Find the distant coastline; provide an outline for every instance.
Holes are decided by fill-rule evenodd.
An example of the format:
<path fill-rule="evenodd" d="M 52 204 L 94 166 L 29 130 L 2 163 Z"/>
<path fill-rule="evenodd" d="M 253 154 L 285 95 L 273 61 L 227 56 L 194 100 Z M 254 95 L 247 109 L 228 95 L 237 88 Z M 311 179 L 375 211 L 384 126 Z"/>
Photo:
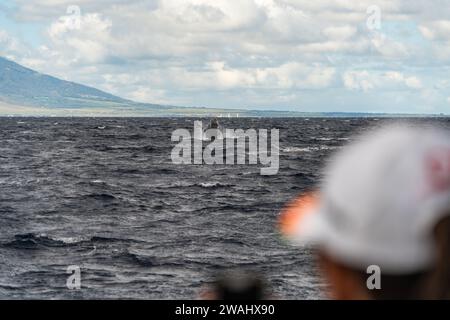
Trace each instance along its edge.
<path fill-rule="evenodd" d="M 333 112 L 301 112 L 279 111 L 243 110 L 228 112 L 224 113 L 224 110 L 218 109 L 206 109 L 202 112 L 195 108 L 180 107 L 168 108 L 164 111 L 156 112 L 143 108 L 139 110 L 121 110 L 117 108 L 112 109 L 104 108 L 50 108 L 30 106 L 21 106 L 5 103 L 0 101 L 0 117 L 85 117 L 126 118 L 154 117 L 165 118 L 208 118 L 215 117 L 227 119 L 246 118 L 445 118 L 450 116 L 445 114 L 409 114 L 371 113 Z"/>
<path fill-rule="evenodd" d="M 0 116 L 30 117 L 193 117 L 246 118 L 250 117 L 281 118 L 290 118 L 295 117 L 304 118 L 323 117 L 330 118 L 405 117 L 446 117 L 450 115 L 438 114 L 411 114 L 355 112 L 312 112 L 238 109 L 224 108 L 192 107 L 186 107 L 141 103 L 121 98 L 100 90 L 80 84 L 63 80 L 31 70 L 12 61 L 0 57 Z"/>

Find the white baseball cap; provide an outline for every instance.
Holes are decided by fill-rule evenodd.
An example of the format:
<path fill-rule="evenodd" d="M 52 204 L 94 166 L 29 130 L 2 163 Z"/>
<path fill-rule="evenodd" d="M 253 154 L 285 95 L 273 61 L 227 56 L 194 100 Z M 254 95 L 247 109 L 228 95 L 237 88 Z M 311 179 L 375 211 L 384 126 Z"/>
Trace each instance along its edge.
<path fill-rule="evenodd" d="M 435 257 L 435 248 L 433 236 L 433 228 L 439 220 L 450 213 L 450 134 L 444 130 L 405 125 L 396 125 L 374 130 L 360 137 L 353 143 L 341 149 L 331 160 L 326 169 L 323 183 L 318 193 L 301 197 L 291 204 L 280 216 L 282 232 L 297 243 L 317 245 L 330 256 L 348 266 L 364 270 L 370 265 L 378 265 L 385 274 L 406 274 L 425 270 L 433 265 Z"/>

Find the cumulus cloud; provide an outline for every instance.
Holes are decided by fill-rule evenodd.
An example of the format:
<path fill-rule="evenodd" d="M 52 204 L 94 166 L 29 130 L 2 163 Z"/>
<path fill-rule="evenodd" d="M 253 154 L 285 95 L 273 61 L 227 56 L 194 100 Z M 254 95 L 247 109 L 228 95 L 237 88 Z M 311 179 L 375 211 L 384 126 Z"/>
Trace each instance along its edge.
<path fill-rule="evenodd" d="M 423 24 L 418 27 L 420 31 L 424 37 L 430 40 L 450 40 L 450 20 L 436 20 L 434 21 L 430 21 Z"/>
<path fill-rule="evenodd" d="M 17 59 L 17 56 L 21 55 L 26 54 L 26 47 L 16 39 L 8 34 L 6 31 L 0 29 L 0 55 L 6 57 L 10 59 Z"/>
<path fill-rule="evenodd" d="M 61 60 L 66 60 L 69 62 L 83 62 L 96 63 L 103 62 L 110 53 L 108 45 L 112 40 L 110 31 L 112 26 L 112 22 L 96 13 L 81 15 L 78 17 L 70 17 L 66 16 L 51 24 L 47 31 L 50 42 L 51 49 L 55 54 L 59 54 Z"/>
<path fill-rule="evenodd" d="M 303 108 L 320 105 L 321 98 L 332 92 L 344 97 L 349 92 L 391 92 L 396 90 L 408 100 L 415 92 L 421 100 L 427 85 L 434 86 L 429 73 L 436 61 L 448 61 L 450 56 L 450 9 L 437 0 L 432 1 L 434 6 L 418 0 L 363 0 L 359 1 L 333 0 L 244 0 L 240 1 L 178 0 L 130 1 L 108 0 L 94 1 L 78 0 L 79 12 L 69 9 L 74 3 L 70 0 L 16 0 L 15 12 L 9 17 L 19 24 L 37 24 L 42 26 L 42 41 L 34 48 L 33 55 L 22 53 L 27 50 L 18 47 L 19 40 L 0 34 L 0 54 L 9 56 L 20 62 L 57 76 L 95 86 L 127 98 L 151 102 L 190 105 L 201 103 L 214 107 L 235 106 L 237 101 L 245 100 L 245 105 L 256 107 L 268 97 L 281 106 Z M 368 8 L 374 6 L 380 10 L 380 29 L 368 29 Z M 441 101 L 445 101 L 448 94 L 442 93 Z M 330 103 L 323 103 L 323 109 L 330 108 Z"/>
<path fill-rule="evenodd" d="M 371 72 L 371 73 L 366 70 L 359 71 L 348 71 L 343 74 L 342 79 L 346 88 L 352 90 L 360 90 L 366 92 L 376 89 L 383 88 L 391 90 L 396 89 L 400 86 L 400 89 L 410 88 L 411 89 L 418 89 L 422 88 L 422 83 L 420 79 L 415 76 L 408 76 L 396 71 L 388 71 L 380 73 Z"/>

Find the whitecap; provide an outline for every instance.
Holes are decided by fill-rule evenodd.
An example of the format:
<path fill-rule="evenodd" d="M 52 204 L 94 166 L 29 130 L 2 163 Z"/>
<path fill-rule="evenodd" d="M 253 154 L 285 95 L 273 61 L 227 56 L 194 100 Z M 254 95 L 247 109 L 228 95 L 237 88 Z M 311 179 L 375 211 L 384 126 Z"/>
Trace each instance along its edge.
<path fill-rule="evenodd" d="M 220 186 L 221 186 L 223 185 L 217 182 L 202 182 L 204 183 L 199 183 L 198 185 L 204 188 L 210 188 Z"/>
<path fill-rule="evenodd" d="M 282 152 L 288 153 L 305 152 L 312 152 L 324 150 L 333 150 L 339 148 L 339 147 L 334 146 L 330 146 L 322 145 L 322 146 L 302 147 L 287 147 L 282 149 Z"/>

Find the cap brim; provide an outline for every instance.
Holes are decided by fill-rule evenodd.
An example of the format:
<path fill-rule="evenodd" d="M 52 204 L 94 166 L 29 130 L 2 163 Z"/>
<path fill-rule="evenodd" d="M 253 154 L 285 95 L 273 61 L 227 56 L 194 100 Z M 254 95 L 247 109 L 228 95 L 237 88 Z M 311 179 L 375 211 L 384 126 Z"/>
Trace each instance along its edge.
<path fill-rule="evenodd" d="M 320 207 L 320 197 L 318 193 L 313 192 L 302 195 L 287 205 L 285 209 L 281 213 L 279 219 L 279 228 L 282 235 L 288 240 L 294 244 L 300 245 L 315 244 L 319 244 L 324 241 L 324 239 L 328 232 L 328 225 L 321 212 Z"/>
<path fill-rule="evenodd" d="M 316 193 L 311 199 L 311 194 L 305 194 L 290 203 L 281 213 L 279 219 L 280 232 L 292 245 L 320 247 L 332 258 L 356 269 L 365 270 L 368 266 L 373 264 L 377 265 L 389 274 L 402 274 L 426 269 L 432 260 L 433 251 L 427 241 L 393 243 L 389 246 L 383 241 L 368 242 L 355 236 L 352 232 L 341 233 L 332 226 Z"/>

